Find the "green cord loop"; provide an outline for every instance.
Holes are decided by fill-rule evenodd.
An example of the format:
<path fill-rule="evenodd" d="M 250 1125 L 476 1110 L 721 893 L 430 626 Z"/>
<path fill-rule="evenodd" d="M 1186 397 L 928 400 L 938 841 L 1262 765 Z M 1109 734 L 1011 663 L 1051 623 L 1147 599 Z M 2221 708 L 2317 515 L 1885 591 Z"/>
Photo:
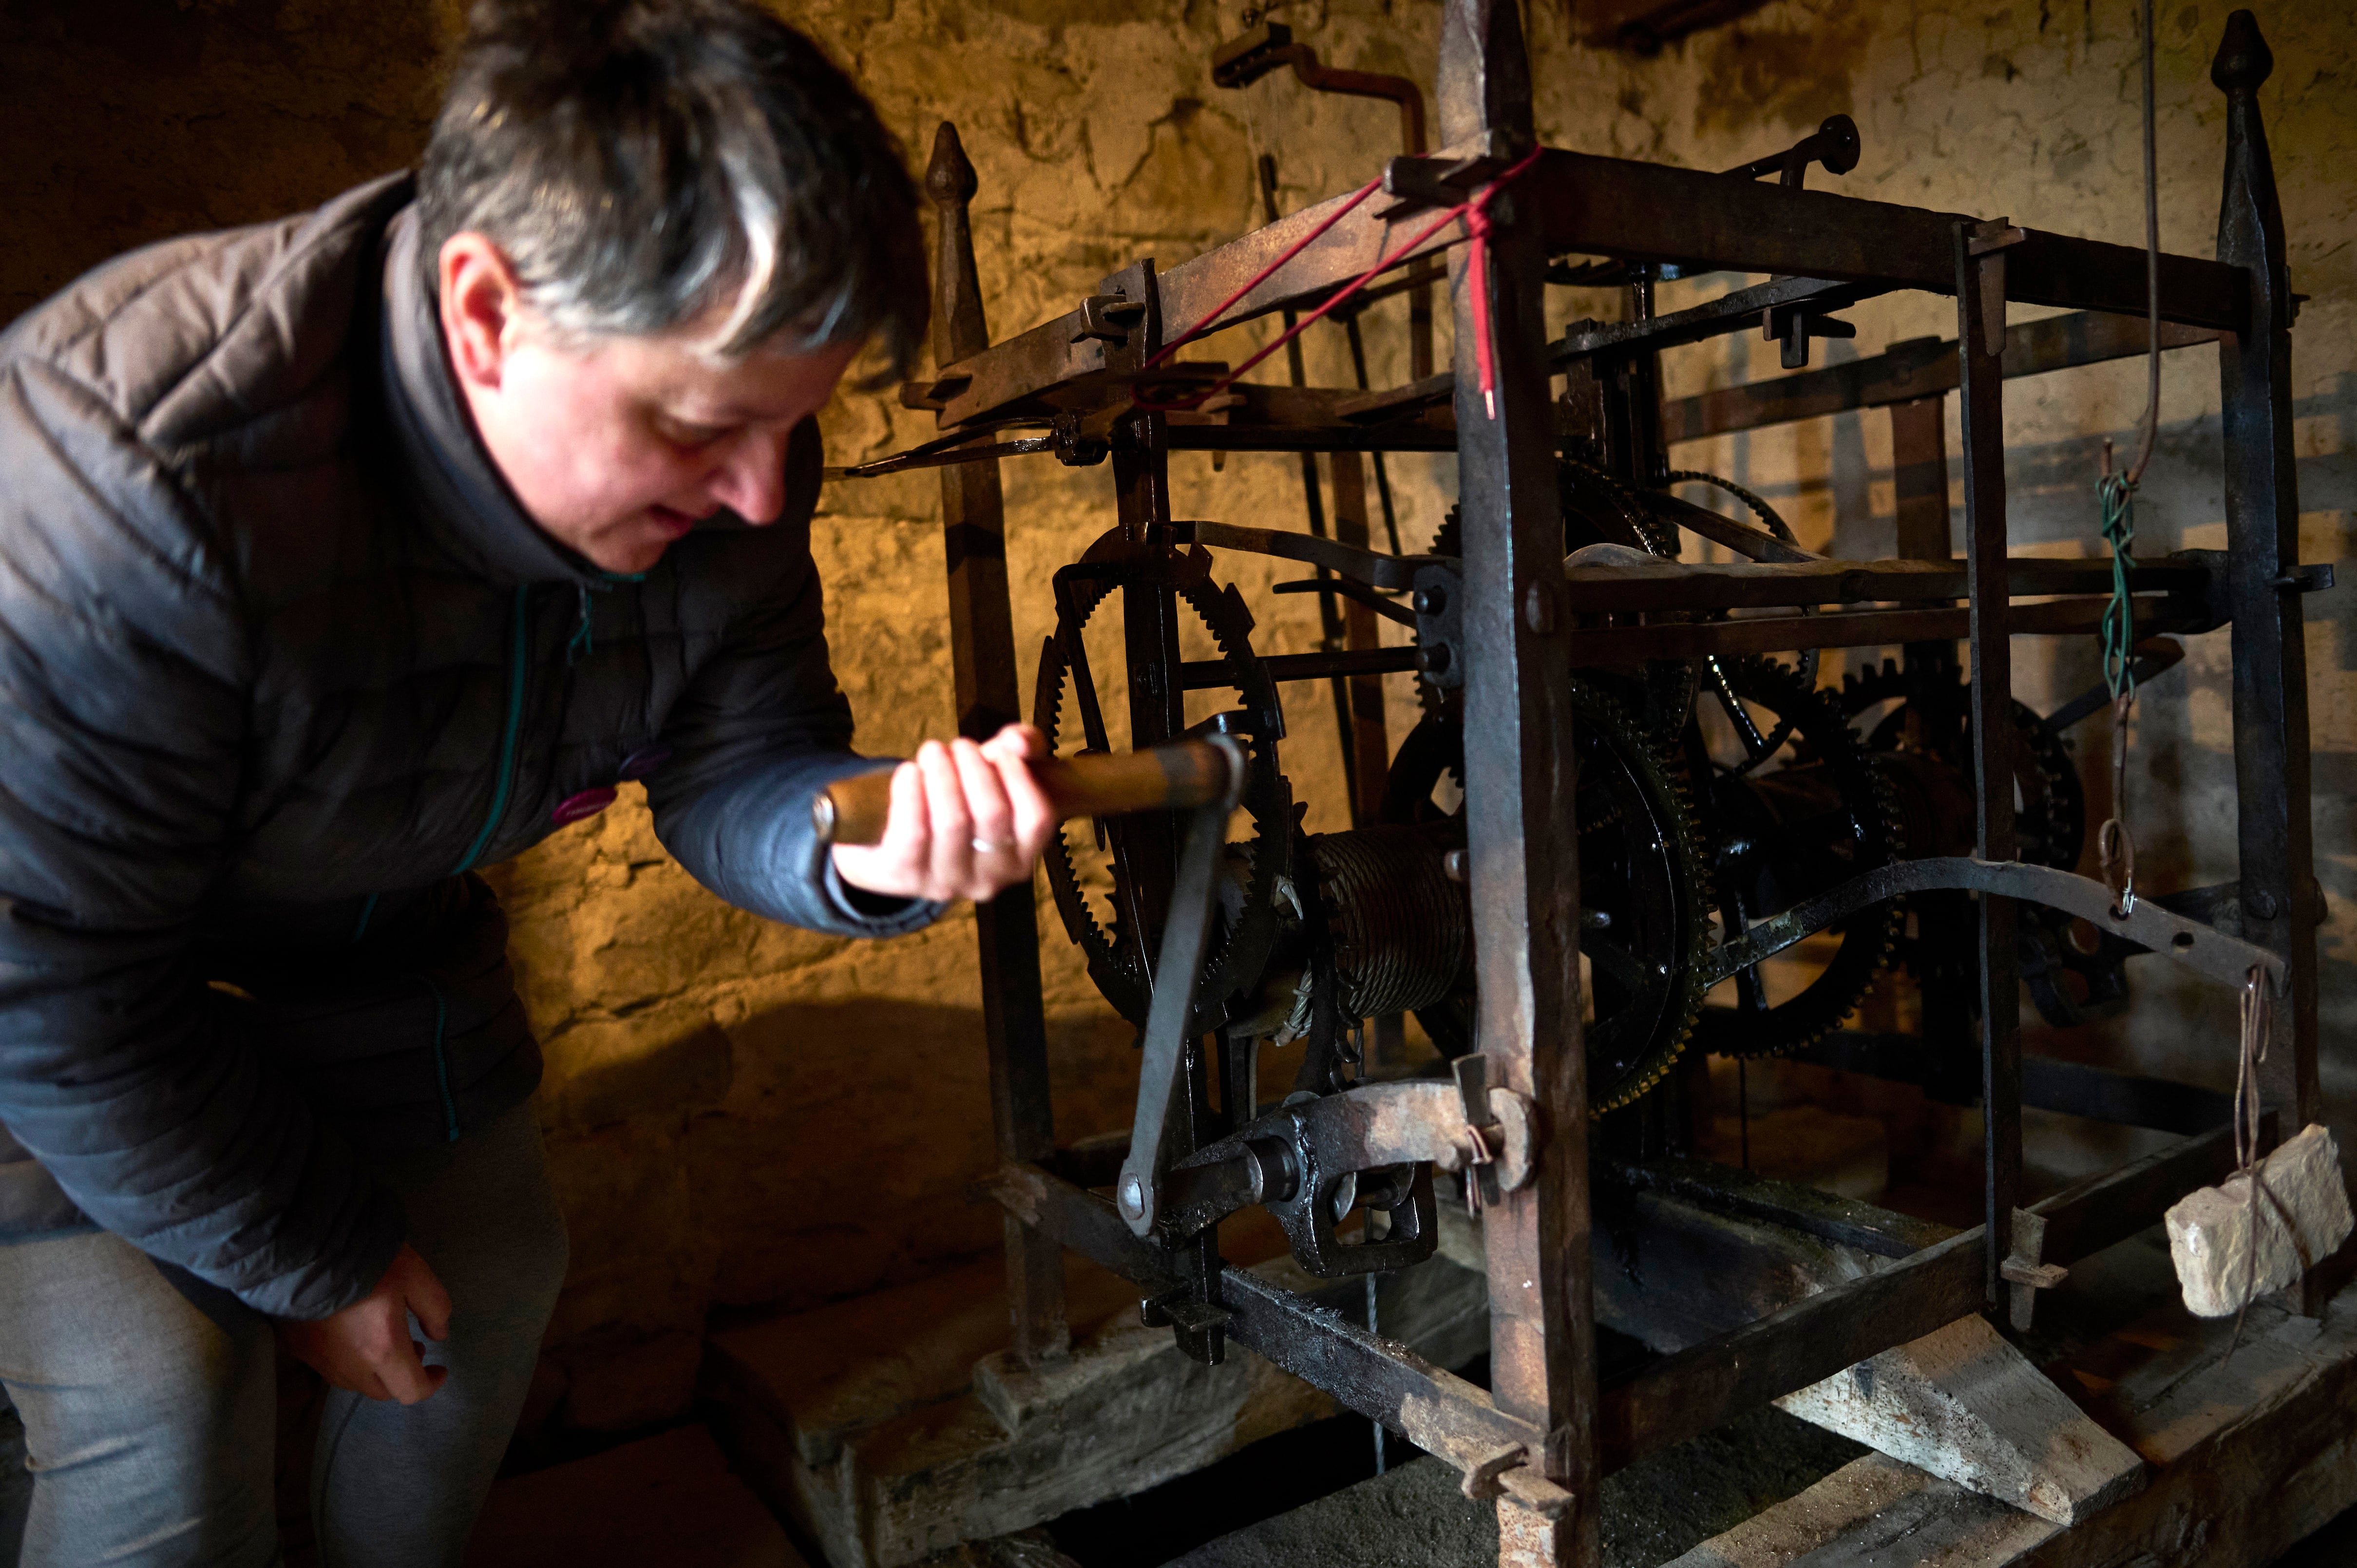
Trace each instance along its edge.
<path fill-rule="evenodd" d="M 2113 595 L 2101 620 L 2104 680 L 2115 701 L 2134 694 L 2133 649 L 2136 639 L 2129 574 L 2134 563 L 2133 548 L 2135 536 L 2133 514 L 2135 482 L 2124 475 L 2106 475 L 2101 482 L 2102 537 L 2112 548 Z"/>

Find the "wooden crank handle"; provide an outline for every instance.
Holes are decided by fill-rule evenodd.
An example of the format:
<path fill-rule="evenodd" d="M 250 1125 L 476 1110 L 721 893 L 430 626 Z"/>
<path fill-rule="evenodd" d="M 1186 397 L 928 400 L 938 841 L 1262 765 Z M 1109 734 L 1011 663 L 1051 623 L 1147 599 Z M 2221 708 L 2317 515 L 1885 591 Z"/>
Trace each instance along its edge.
<path fill-rule="evenodd" d="M 1041 758 L 1029 764 L 1059 822 L 1079 816 L 1102 817 L 1143 811 L 1190 808 L 1214 802 L 1231 794 L 1243 748 L 1223 736 L 1214 740 L 1183 740 L 1135 752 Z M 883 839 L 889 810 L 891 769 L 883 769 L 834 780 L 813 799 L 814 828 L 822 843 L 876 844 Z"/>

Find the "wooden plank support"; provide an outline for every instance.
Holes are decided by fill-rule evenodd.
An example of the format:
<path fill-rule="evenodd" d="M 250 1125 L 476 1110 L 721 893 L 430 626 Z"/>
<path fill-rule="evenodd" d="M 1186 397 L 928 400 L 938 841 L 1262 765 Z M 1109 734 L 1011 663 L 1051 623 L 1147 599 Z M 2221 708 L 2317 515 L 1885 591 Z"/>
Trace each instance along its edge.
<path fill-rule="evenodd" d="M 2014 287 L 2009 265 L 2025 232 L 2000 223 L 1958 224 L 1953 231 L 1964 456 L 1976 859 L 2004 863 L 2017 859 L 2012 761 L 2010 606 L 2002 415 L 2002 370 L 2006 306 Z M 2008 897 L 1979 895 L 1979 1016 L 1982 1040 L 1986 1247 L 1982 1259 L 1986 1305 L 1996 1307 L 2007 1298 L 2000 1267 L 2011 1250 L 2010 1229 L 2021 1180 L 2019 987 L 2016 946 L 2017 908 Z"/>
<path fill-rule="evenodd" d="M 1805 605 L 1894 602 L 1961 596 L 1969 589 L 1967 564 L 1945 560 L 1834 561 L 1715 564 L 1664 563 L 1658 567 L 1577 566 L 1564 571 L 1564 602 L 1574 614 L 1630 613 L 1650 610 L 1792 607 Z M 2030 557 L 2007 562 L 2008 588 L 2015 596 L 2093 593 L 2110 589 L 2112 568 L 2109 561 Z M 2180 594 L 2199 601 L 2211 580 L 2206 567 L 2163 559 L 2131 569 L 2131 592 Z"/>
<path fill-rule="evenodd" d="M 1571 1494 L 1571 1507 L 1553 1515 L 1509 1497 L 1500 1499 L 1501 1562 L 1520 1568 L 1595 1568 L 1600 1562 L 1595 1412 L 1596 1358 L 1590 1269 L 1587 1098 L 1578 983 L 1578 906 L 1567 615 L 1560 608 L 1562 536 L 1542 295 L 1544 192 L 1514 187 L 1491 201 L 1485 268 L 1474 271 L 1469 248 L 1450 252 L 1459 490 L 1464 522 L 1466 819 L 1480 995 L 1477 1030 L 1491 1085 L 1524 1095 L 1546 1112 L 1546 1142 L 1532 1179 L 1485 1213 L 1491 1327 L 1491 1394 L 1498 1407 L 1544 1434 L 1532 1457 L 1545 1480 Z M 1535 145 L 1527 61 L 1517 0 L 1449 0 L 1444 8 L 1437 87 L 1442 138 L 1512 160 Z M 1495 393 L 1484 396 L 1477 346 L 1485 333 Z"/>
<path fill-rule="evenodd" d="M 1892 1347 L 1774 1401 L 1786 1412 L 2057 1522 L 2074 1522 L 2133 1492 L 2141 1484 L 2143 1466 L 2136 1455 L 2090 1421 L 2045 1375 L 1978 1314 L 1969 1313 L 1921 1337 Z M 1729 1214 L 1704 1180 L 1690 1187 L 1651 1186 L 1599 1232 L 1598 1312 L 1607 1324 L 1657 1351 L 1673 1353 L 1820 1291 L 1837 1289 L 1886 1265 L 1874 1255 L 1762 1216 Z M 1801 1213 L 1841 1200 L 1736 1173 L 1749 1206 Z"/>
<path fill-rule="evenodd" d="M 1269 1283 L 1252 1271 L 1227 1266 L 1221 1273 L 1221 1293 L 1228 1338 L 1332 1395 L 1339 1402 L 1387 1425 L 1463 1472 L 1469 1497 L 1500 1497 L 1539 1518 L 1566 1516 L 1573 1500 L 1526 1461 L 1544 1447 L 1544 1429 L 1496 1406 L 1490 1392 L 1428 1362 L 1404 1345 L 1371 1332 L 1331 1308 Z M 1035 1165 L 1007 1165 L 985 1186 L 988 1194 L 1026 1225 L 1060 1240 L 1131 1281 L 1149 1296 L 1174 1288 L 1183 1281 L 1173 1256 L 1131 1233 L 1111 1204 Z"/>
<path fill-rule="evenodd" d="M 1598 1423 L 1605 1469 L 1611 1470 L 1705 1432 L 1734 1417 L 1983 1308 L 1987 1295 L 1986 1230 L 1977 1227 L 1914 1252 L 1887 1269 L 1806 1298 L 1743 1327 L 1664 1359 L 1600 1391 Z M 2232 1129 L 2221 1128 L 2080 1184 L 2030 1207 L 2048 1221 L 2043 1255 L 2049 1262 L 2069 1264 L 2158 1222 L 2161 1213 L 2186 1192 L 2221 1179 L 2233 1169 Z"/>
<path fill-rule="evenodd" d="M 2233 702 L 2242 918 L 2244 937 L 2290 961 L 2291 992 L 2270 1007 L 2271 1040 L 2259 1077 L 2264 1101 L 2282 1111 L 2286 1135 L 2297 1133 L 2322 1111 L 2318 1066 L 2317 924 L 2323 915 L 2314 874 L 2310 747 L 2303 598 L 2285 586 L 2298 568 L 2298 504 L 2293 441 L 2289 329 L 2294 304 L 2287 277 L 2284 225 L 2256 91 L 2273 70 L 2273 57 L 2248 10 L 2230 16 L 2211 78 L 2228 100 L 2226 180 L 2218 229 L 2219 260 L 2248 269 L 2253 295 L 2248 328 L 2220 347 L 2232 606 Z M 2298 1291 L 2306 1316 L 2321 1311 L 2321 1282 L 2312 1274 Z"/>
<path fill-rule="evenodd" d="M 985 740 L 1021 714 L 1006 560 L 1005 514 L 998 464 L 991 460 L 941 469 L 952 645 L 960 734 Z M 976 924 L 996 1143 L 1001 1161 L 1025 1162 L 1048 1156 L 1055 1147 L 1033 886 L 1027 880 L 976 906 Z M 944 121 L 938 132 L 925 185 L 938 213 L 933 349 L 936 363 L 949 363 L 987 348 L 988 335 L 970 232 L 969 206 L 979 184 L 953 125 Z M 1060 1247 L 1025 1228 L 1010 1215 L 1005 1219 L 1013 1354 L 1026 1366 L 1060 1360 L 1070 1348 Z"/>
<path fill-rule="evenodd" d="M 1566 638 L 1567 656 L 1575 665 L 1615 664 L 1653 658 L 1692 658 L 1783 651 L 1810 648 L 1870 647 L 1960 638 L 1970 634 L 1973 615 L 1967 607 L 1836 611 L 1810 617 L 1775 616 L 1726 621 L 1577 629 Z M 2012 634 L 2072 635 L 2094 630 L 2108 600 L 2076 596 L 2015 607 L 2007 631 Z M 2196 612 L 2179 611 L 2169 600 L 2138 596 L 2137 625 L 2154 634 L 2201 625 L 2207 618 Z"/>
<path fill-rule="evenodd" d="M 1901 406 L 1928 400 L 1935 412 L 1943 396 L 1959 385 L 1953 340 L 1925 338 L 1895 343 L 1879 355 L 1790 375 L 1763 379 L 1672 401 L 1663 406 L 1665 439 L 1674 444 L 1818 417 L 1858 408 L 1890 406 L 1896 418 Z M 2148 338 L 2143 317 L 2088 312 L 2015 324 L 2007 328 L 2002 373 L 2012 380 L 2140 355 L 2147 351 Z M 2163 323 L 2164 350 L 2218 341 L 2220 330 Z"/>
<path fill-rule="evenodd" d="M 1949 236 L 1968 217 L 1652 164 L 1550 149 L 1517 183 L 1517 198 L 1536 229 L 1533 243 L 1551 254 L 1574 252 L 1948 294 L 1957 287 Z M 1017 405 L 1082 407 L 1121 396 L 1128 379 L 1078 309 L 943 369 L 927 394 L 944 427 L 994 415 Z M 2142 316 L 2146 304 L 2146 272 L 2140 250 L 2018 229 L 2010 296 L 2024 303 Z M 1222 324 L 1233 325 L 1318 297 L 1373 265 L 1398 236 L 1399 205 L 1378 195 L 1356 207 L 1229 309 Z M 1168 270 L 1159 281 L 1171 332 L 1189 328 L 1267 263 L 1352 199 L 1343 195 L 1305 209 Z M 2159 274 L 2162 318 L 2184 326 L 2239 332 L 2248 311 L 2246 269 L 2229 262 L 2164 254 Z M 1429 179 L 1470 155 L 1493 155 L 1503 145 L 1485 125 L 1426 159 L 1398 162 Z M 1458 246 L 1455 225 L 1391 259 L 1396 263 Z"/>

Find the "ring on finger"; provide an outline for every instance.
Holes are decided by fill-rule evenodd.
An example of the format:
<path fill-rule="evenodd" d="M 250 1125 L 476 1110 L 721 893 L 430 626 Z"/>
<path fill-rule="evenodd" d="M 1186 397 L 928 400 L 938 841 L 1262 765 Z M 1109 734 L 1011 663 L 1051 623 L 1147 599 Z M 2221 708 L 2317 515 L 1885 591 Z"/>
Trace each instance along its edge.
<path fill-rule="evenodd" d="M 1016 847 L 1014 841 L 991 841 L 976 837 L 971 840 L 971 847 L 977 854 L 994 854 L 1006 852 Z"/>

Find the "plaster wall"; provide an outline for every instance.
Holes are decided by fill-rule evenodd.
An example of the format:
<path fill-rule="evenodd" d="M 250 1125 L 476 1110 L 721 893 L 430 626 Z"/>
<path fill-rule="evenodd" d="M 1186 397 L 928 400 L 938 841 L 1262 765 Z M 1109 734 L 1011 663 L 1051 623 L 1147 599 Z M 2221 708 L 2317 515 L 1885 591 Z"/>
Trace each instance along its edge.
<path fill-rule="evenodd" d="M 550 1059 L 541 1111 L 575 1234 L 575 1270 L 552 1340 L 560 1347 L 677 1346 L 716 1308 L 810 1305 L 921 1274 L 995 1246 L 999 1222 L 964 1192 L 991 1157 L 970 915 L 895 944 L 844 944 L 768 925 L 716 904 L 662 855 L 636 794 L 499 871 L 529 1007 Z M 955 119 L 982 180 L 974 220 L 985 301 L 1001 337 L 1056 314 L 1135 255 L 1175 263 L 1257 223 L 1256 155 L 1275 152 L 1287 209 L 1365 181 L 1396 145 L 1389 105 L 1313 96 L 1286 77 L 1230 92 L 1210 83 L 1210 52 L 1239 27 L 1232 8 L 1161 0 L 1116 8 L 1069 0 L 849 0 L 792 8 L 857 74 L 920 164 L 940 119 Z M 0 317 L 137 242 L 290 211 L 410 158 L 422 141 L 457 9 L 449 0 L 89 0 L 0 3 Z M 1836 110 L 1858 119 L 1866 154 L 1843 190 L 2136 243 L 2140 236 L 2134 8 L 2120 0 L 1867 7 L 1779 0 L 1744 21 L 1643 59 L 1587 50 L 1556 5 L 1531 10 L 1541 130 L 1557 145 L 1706 167 L 1727 166 L 1792 141 Z M 2357 31 L 2330 0 L 2286 0 L 2261 15 L 2279 66 L 2262 93 L 2286 203 L 2295 285 L 2310 295 L 2294 343 L 2306 558 L 2346 556 L 2357 499 L 2357 252 L 2352 249 Z M 815 529 L 840 671 L 870 751 L 899 753 L 952 728 L 936 481 L 918 475 L 830 488 Z M 2233 873 L 2224 637 L 2207 639 L 2143 703 L 2131 805 L 2150 886 L 2222 880 Z M 2126 440 L 2142 403 L 2142 368 L 2131 362 L 2007 387 L 2007 475 L 2018 549 L 2093 553 L 2096 452 L 2105 435 Z M 1869 413 L 1680 448 L 1678 462 L 1727 474 L 1784 507 L 1813 548 L 1887 553 L 1891 510 L 1888 423 Z M 2347 1090 L 2357 866 L 2357 650 L 2347 588 L 2310 603 L 2319 871 L 2335 916 L 2326 931 L 2327 1086 Z M 2205 74 L 2226 7 L 2164 5 L 2159 29 L 2162 242 L 2207 254 L 2215 223 L 2223 110 Z M 2213 354 L 2188 350 L 2165 368 L 2160 445 L 2138 513 L 2140 550 L 2222 544 Z M 1049 621 L 1049 575 L 1111 521 L 1110 476 L 1035 457 L 1006 466 L 1024 690 Z M 1043 942 L 1062 1130 L 1080 1134 L 1124 1122 L 1133 1053 L 1049 915 Z M 2131 1018 L 2054 1047 L 2229 1082 L 2232 1013 L 2215 998 L 2147 972 Z M 1429 0 L 1330 0 L 1284 14 L 1329 63 L 1429 78 L 1440 9 Z M 1178 514 L 1297 528 L 1300 483 L 1292 458 L 1192 454 L 1172 462 Z M 1322 692 L 1293 688 L 1286 764 L 1313 829 L 1342 825 L 1335 729 Z M 880 456 L 926 432 L 889 394 L 845 393 L 826 417 L 831 462 Z M 1258 607 L 1261 652 L 1308 651 L 1318 635 L 1309 599 L 1268 596 L 1269 569 L 1222 561 Z M 1419 549 L 1449 504 L 1450 459 L 1394 460 L 1403 543 Z M 2045 709 L 2095 678 L 2093 648 L 2021 644 L 2018 693 Z M 1739 337 L 1672 359 L 1672 394 L 1774 372 L 1765 349 Z M 1954 327 L 1947 301 L 1861 306 L 1853 353 Z M 1405 379 L 1404 312 L 1394 303 L 1367 318 L 1375 383 Z M 608 1402 L 613 1425 L 662 1403 L 687 1359 L 648 1352 L 652 1391 Z M 1311 382 L 1349 384 L 1340 333 L 1320 328 L 1307 341 Z M 1561 315 L 1614 315 L 1615 301 L 1562 294 Z M 1671 306 L 1740 284 L 1723 275 L 1677 285 Z M 1394 679 L 1392 736 L 1412 721 L 1412 694 Z M 2099 720 L 2079 732 L 2083 759 L 2106 744 Z"/>

